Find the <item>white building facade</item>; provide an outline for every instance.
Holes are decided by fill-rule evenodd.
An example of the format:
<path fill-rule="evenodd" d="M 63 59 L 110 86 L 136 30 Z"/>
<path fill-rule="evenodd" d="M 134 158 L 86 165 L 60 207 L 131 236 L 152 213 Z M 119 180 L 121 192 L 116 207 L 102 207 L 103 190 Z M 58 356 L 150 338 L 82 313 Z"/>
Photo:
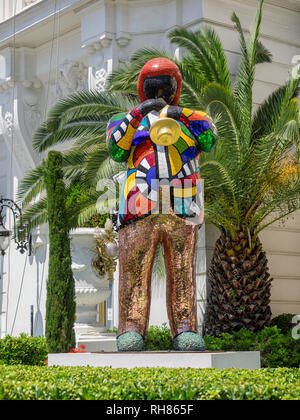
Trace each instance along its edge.
<path fill-rule="evenodd" d="M 134 51 L 142 47 L 153 46 L 169 50 L 178 56 L 182 51 L 170 45 L 167 36 L 169 30 L 177 26 L 195 29 L 202 23 L 210 24 L 218 31 L 227 54 L 233 75 L 236 71 L 239 60 L 239 44 L 230 17 L 234 10 L 240 18 L 244 29 L 248 29 L 255 15 L 257 0 L 154 0 L 150 2 L 145 0 L 0 0 L 0 196 L 14 199 L 20 181 L 27 172 L 36 167 L 44 156 L 35 152 L 32 147 L 32 137 L 35 130 L 44 119 L 52 105 L 59 99 L 82 89 L 103 90 L 107 74 L 121 63 L 126 62 Z M 48 262 L 48 249 L 47 226 L 42 226 L 33 233 L 33 252 L 31 256 L 19 253 L 12 242 L 2 261 L 0 285 L 0 326 L 1 338 L 6 334 L 17 335 L 22 332 L 35 335 L 45 335 L 45 309 Z M 267 95 L 285 82 L 300 53 L 300 0 L 266 0 L 264 7 L 261 40 L 273 55 L 273 63 L 258 66 L 254 90 L 256 104 L 261 103 Z M 271 274 L 274 278 L 271 301 L 273 316 L 284 312 L 300 314 L 300 216 L 298 213 L 283 225 L 273 225 L 260 236 L 268 255 Z M 203 319 L 206 291 L 206 261 L 209 261 L 217 233 L 210 225 L 201 230 L 199 242 L 198 275 L 198 313 L 200 325 Z M 150 324 L 159 324 L 166 321 L 164 282 L 153 285 Z M 106 318 L 108 327 L 117 326 L 117 281 L 116 281 L 107 308 Z M 10 229 L 14 220 L 9 212 L 5 223 Z"/>

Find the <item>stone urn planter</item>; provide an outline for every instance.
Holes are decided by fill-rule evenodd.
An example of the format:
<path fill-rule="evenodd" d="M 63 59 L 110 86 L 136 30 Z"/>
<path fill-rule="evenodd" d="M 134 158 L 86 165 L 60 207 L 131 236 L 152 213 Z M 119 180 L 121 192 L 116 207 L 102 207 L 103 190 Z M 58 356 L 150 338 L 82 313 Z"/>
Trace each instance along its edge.
<path fill-rule="evenodd" d="M 82 228 L 70 231 L 72 264 L 72 269 L 75 281 L 76 305 L 76 319 L 74 327 L 76 338 L 76 342 L 82 341 L 83 337 L 97 338 L 106 332 L 106 327 L 98 322 L 97 309 L 97 305 L 105 301 L 110 296 L 111 290 L 109 284 L 108 274 L 100 275 L 98 271 L 93 267 L 92 263 L 98 255 L 96 245 L 97 247 L 96 237 L 105 236 L 105 229 Z"/>

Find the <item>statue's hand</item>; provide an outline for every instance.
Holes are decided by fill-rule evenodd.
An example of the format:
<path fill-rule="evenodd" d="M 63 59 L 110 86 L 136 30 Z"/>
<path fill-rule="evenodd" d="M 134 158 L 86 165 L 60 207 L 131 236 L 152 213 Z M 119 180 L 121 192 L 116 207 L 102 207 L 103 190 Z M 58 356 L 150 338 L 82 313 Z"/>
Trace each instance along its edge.
<path fill-rule="evenodd" d="M 167 117 L 172 118 L 176 120 L 180 120 L 181 115 L 182 111 L 183 108 L 178 106 L 174 106 L 170 105 L 168 108 L 167 113 Z"/>
<path fill-rule="evenodd" d="M 159 98 L 155 99 L 149 99 L 141 103 L 138 107 L 139 110 L 143 116 L 145 116 L 150 112 L 154 110 L 159 112 L 162 109 L 167 105 L 166 101 L 162 98 Z"/>

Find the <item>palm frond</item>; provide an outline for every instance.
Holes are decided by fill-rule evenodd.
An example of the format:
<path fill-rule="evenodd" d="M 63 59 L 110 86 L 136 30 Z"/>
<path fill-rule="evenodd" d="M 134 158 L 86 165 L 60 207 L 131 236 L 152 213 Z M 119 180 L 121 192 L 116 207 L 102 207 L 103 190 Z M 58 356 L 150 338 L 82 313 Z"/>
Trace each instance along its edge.
<path fill-rule="evenodd" d="M 129 63 L 125 63 L 121 65 L 110 73 L 107 78 L 106 84 L 108 91 L 119 91 L 126 92 L 133 95 L 137 95 L 137 82 L 139 74 L 141 70 L 145 63 L 151 59 L 159 57 L 164 57 L 173 60 L 172 55 L 165 50 L 154 48 L 145 47 L 137 50 L 131 57 Z"/>
<path fill-rule="evenodd" d="M 180 62 L 176 62 L 180 70 L 182 77 L 182 89 L 180 99 L 180 105 L 191 109 L 200 107 L 203 90 L 206 86 L 208 82 L 198 70 L 194 65 L 193 67 L 194 60 L 192 56 L 187 53 Z"/>
<path fill-rule="evenodd" d="M 22 216 L 22 223 L 24 227 L 25 225 L 28 232 L 29 232 L 35 228 L 47 222 L 47 198 L 45 197 L 40 199 L 35 203 L 30 205 L 23 211 Z"/>
<path fill-rule="evenodd" d="M 78 138 L 96 136 L 105 133 L 107 123 L 112 115 L 116 113 L 129 110 L 133 108 L 135 104 L 131 97 L 116 92 L 112 93 L 104 92 L 103 93 L 87 91 L 82 91 L 61 100 L 51 109 L 47 121 L 42 124 L 35 133 L 33 141 L 33 147 L 37 150 L 41 152 L 56 144 L 72 140 Z"/>
<path fill-rule="evenodd" d="M 181 27 L 171 30 L 168 36 L 171 43 L 175 43 L 181 47 L 186 48 L 189 53 L 193 56 L 196 67 L 199 73 L 201 73 L 204 78 L 211 82 L 216 82 L 231 89 L 230 73 L 225 53 L 221 42 L 217 34 L 214 29 L 203 24 L 200 29 L 194 32 L 190 30 Z"/>
<path fill-rule="evenodd" d="M 93 151 L 97 146 L 97 144 L 92 144 L 94 145 L 88 147 L 82 146 L 78 147 L 74 146 L 70 149 L 62 152 L 63 163 L 62 164 L 62 168 L 65 179 L 74 180 L 81 180 L 84 176 L 85 170 L 84 166 L 87 158 Z"/>
<path fill-rule="evenodd" d="M 254 140 L 262 137 L 269 134 L 270 132 L 274 130 L 274 126 L 279 117 L 283 110 L 286 99 L 290 100 L 297 97 L 300 92 L 300 81 L 297 82 L 293 80 L 289 80 L 285 85 L 280 87 L 270 94 L 268 98 L 260 105 L 255 114 L 253 120 L 253 130 L 252 139 Z"/>
<path fill-rule="evenodd" d="M 172 60 L 173 58 L 171 53 L 164 49 L 160 49 L 155 47 L 143 47 L 134 52 L 131 57 L 130 60 L 131 63 L 141 62 L 142 66 L 143 65 L 148 61 L 155 58 L 160 57 L 168 58 L 168 59 Z"/>
<path fill-rule="evenodd" d="M 156 251 L 153 264 L 152 274 L 154 282 L 159 282 L 165 278 L 165 268 L 163 252 L 161 245 L 159 244 L 156 250 Z"/>
<path fill-rule="evenodd" d="M 220 139 L 222 141 L 222 147 L 231 147 L 231 157 L 238 166 L 242 159 L 241 150 L 240 130 L 241 124 L 239 110 L 236 105 L 235 99 L 231 91 L 223 86 L 216 83 L 209 83 L 203 91 L 202 102 L 201 100 L 203 106 L 213 118 L 217 127 Z M 222 140 L 226 139 L 226 141 Z"/>
<path fill-rule="evenodd" d="M 257 45 L 257 50 L 255 60 L 255 64 L 270 63 L 272 62 L 273 56 L 271 52 L 266 48 L 260 40 L 258 40 Z"/>
<path fill-rule="evenodd" d="M 249 163 L 248 171 L 251 169 L 254 175 L 251 190 L 251 198 L 264 196 L 264 189 L 266 185 L 269 190 L 272 186 L 272 177 L 273 169 L 278 167 L 285 155 L 291 151 L 292 147 L 299 144 L 299 122 L 298 124 L 299 109 L 298 104 L 296 99 L 290 101 L 289 105 L 285 108 L 277 122 L 273 132 L 266 136 L 260 139 L 257 139 L 253 147 L 252 159 Z"/>
<path fill-rule="evenodd" d="M 103 178 L 110 178 L 121 170 L 124 170 L 125 165 L 112 160 L 109 155 L 105 144 L 101 144 L 97 146 L 97 148 L 86 158 L 85 165 L 85 174 L 83 180 L 84 184 L 96 186 L 99 180 Z"/>
<path fill-rule="evenodd" d="M 27 205 L 41 193 L 45 188 L 44 176 L 45 172 L 45 166 L 44 161 L 42 164 L 25 175 L 19 185 L 17 193 L 17 200 L 23 208 Z"/>
<path fill-rule="evenodd" d="M 259 34 L 262 16 L 262 12 L 263 0 L 260 0 L 255 19 L 247 41 L 245 40 L 239 19 L 235 14 L 232 17 L 239 35 L 242 55 L 239 67 L 235 92 L 243 123 L 241 130 L 246 148 L 251 139 L 252 127 L 252 116 L 253 100 L 252 95 L 255 72 L 255 66 L 257 61 L 258 41 Z"/>
<path fill-rule="evenodd" d="M 231 19 L 235 26 L 235 30 L 238 32 L 239 36 L 240 47 L 241 49 L 243 59 L 250 65 L 248 54 L 248 50 L 246 41 L 242 27 L 239 19 L 235 12 L 232 13 Z"/>
<path fill-rule="evenodd" d="M 204 210 L 205 220 L 210 223 L 217 227 L 217 228 L 221 230 L 225 230 L 231 233 L 232 237 L 234 237 L 235 233 L 239 228 L 236 224 L 236 220 L 231 218 L 230 207 L 227 202 L 227 201 L 222 198 L 217 199 L 217 198 L 213 201 L 204 200 Z M 229 210 L 229 213 L 223 211 L 225 209 Z"/>
<path fill-rule="evenodd" d="M 231 209 L 233 205 L 234 214 L 231 210 L 231 211 L 235 216 L 236 221 L 238 226 L 240 225 L 240 210 L 238 202 L 238 188 L 236 182 L 236 180 L 232 177 L 232 173 L 223 165 L 219 161 L 215 160 L 208 160 L 200 164 L 200 169 L 203 175 L 204 180 L 210 179 L 210 174 L 209 169 L 216 170 L 221 176 L 222 180 L 222 187 L 223 195 L 228 194 L 225 201 L 232 203 Z M 207 183 L 205 188 L 208 188 Z M 214 183 L 216 180 L 214 176 Z M 220 186 L 220 183 L 217 185 Z"/>
<path fill-rule="evenodd" d="M 98 191 L 94 188 L 91 188 L 87 193 L 85 201 L 75 208 L 71 206 L 68 211 L 70 226 L 74 228 L 82 226 L 94 216 L 101 214 L 109 213 L 116 209 L 118 203 L 118 199 L 119 189 L 117 185 L 111 182 L 110 182 L 105 190 L 106 191 Z"/>
<path fill-rule="evenodd" d="M 75 140 L 84 139 L 95 137 L 99 137 L 101 135 L 105 135 L 107 123 L 106 124 L 102 124 L 96 121 L 81 121 L 79 122 L 71 122 L 65 125 L 63 129 L 59 130 L 48 136 L 43 143 L 39 145 L 39 151 L 44 151 L 58 144 L 65 143 L 70 143 Z"/>
<path fill-rule="evenodd" d="M 257 227 L 257 234 L 268 226 L 294 212 L 300 209 L 300 182 L 299 177 L 293 188 L 280 188 L 277 192 L 272 198 L 265 201 L 256 212 L 251 221 L 250 227 Z"/>

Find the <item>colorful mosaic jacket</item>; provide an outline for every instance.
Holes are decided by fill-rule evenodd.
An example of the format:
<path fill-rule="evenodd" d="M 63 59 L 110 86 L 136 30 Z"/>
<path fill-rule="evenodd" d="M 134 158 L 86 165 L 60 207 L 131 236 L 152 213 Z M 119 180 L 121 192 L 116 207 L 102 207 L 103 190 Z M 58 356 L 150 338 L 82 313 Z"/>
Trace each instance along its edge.
<path fill-rule="evenodd" d="M 201 181 L 198 162 L 199 153 L 208 152 L 215 146 L 217 139 L 217 131 L 211 119 L 204 112 L 191 110 L 183 108 L 178 121 L 181 126 L 181 135 L 177 142 L 169 146 L 159 146 L 151 141 L 149 133 L 151 125 L 159 116 L 158 112 L 152 111 L 144 118 L 137 107 L 130 112 L 117 114 L 110 120 L 107 130 L 107 143 L 110 154 L 115 161 L 120 162 L 128 161 L 128 169 L 121 193 L 119 212 L 119 223 L 120 227 L 153 213 L 165 212 L 161 209 L 166 210 L 166 196 L 161 194 L 165 185 L 169 190 L 169 196 L 170 210 L 180 217 L 198 217 L 197 223 L 203 223 L 203 207 L 201 203 Z"/>

